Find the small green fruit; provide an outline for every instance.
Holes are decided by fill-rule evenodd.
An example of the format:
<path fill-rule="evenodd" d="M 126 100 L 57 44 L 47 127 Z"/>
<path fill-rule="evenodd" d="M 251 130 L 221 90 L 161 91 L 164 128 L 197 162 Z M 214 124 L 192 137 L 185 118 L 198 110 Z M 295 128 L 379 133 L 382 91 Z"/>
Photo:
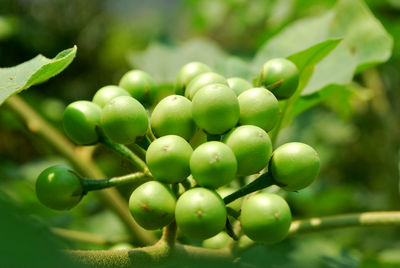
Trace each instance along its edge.
<path fill-rule="evenodd" d="M 50 208 L 57 210 L 67 210 L 72 208 L 79 203 L 84 194 L 84 193 L 80 177 L 71 169 L 68 167 L 57 165 L 58 166 L 53 166 L 46 169 L 38 176 L 36 183 L 36 195 L 41 203 Z"/>
<path fill-rule="evenodd" d="M 283 198 L 278 195 L 269 193 L 259 193 L 249 198 L 242 207 L 240 222 L 244 233 L 251 239 L 257 242 L 266 243 L 277 243 L 285 238 L 289 230 L 291 222 L 291 214 L 289 206 Z"/>
<path fill-rule="evenodd" d="M 119 82 L 119 86 L 123 88 L 129 92 L 131 96 L 137 100 L 142 103 L 147 103 L 151 104 L 156 98 L 157 93 L 155 83 L 152 77 L 147 73 L 143 71 L 139 70 L 131 70 L 124 74 Z"/>
<path fill-rule="evenodd" d="M 176 77 L 175 84 L 175 94 L 180 95 L 184 95 L 187 86 L 190 82 L 192 79 L 201 74 L 207 72 L 211 72 L 211 68 L 208 66 L 200 62 L 190 62 L 183 66 L 179 71 Z"/>
<path fill-rule="evenodd" d="M 227 215 L 224 202 L 216 192 L 205 188 L 194 188 L 183 193 L 177 202 L 175 212 L 176 223 L 181 232 L 188 237 L 194 239 L 203 240 L 212 237 L 221 231 L 225 225 Z"/>
<path fill-rule="evenodd" d="M 76 143 L 82 145 L 89 145 L 97 143 L 99 139 L 98 133 L 96 129 L 100 124 L 101 112 L 101 108 L 97 104 L 87 101 L 76 101 L 67 106 L 64 112 L 62 121 L 63 123 L 64 129 L 68 137 Z"/>
<path fill-rule="evenodd" d="M 130 96 L 129 92 L 128 92 L 124 89 L 120 87 L 112 85 L 108 85 L 101 88 L 96 92 L 94 96 L 92 101 L 98 105 L 103 108 L 104 106 L 114 98 L 120 96 Z"/>
<path fill-rule="evenodd" d="M 176 198 L 170 189 L 165 184 L 155 181 L 150 181 L 138 187 L 132 194 L 129 201 L 129 208 L 134 219 L 139 225 L 148 230 L 155 230 L 163 227 L 173 222 L 176 202 Z"/>
<path fill-rule="evenodd" d="M 258 77 L 259 82 L 260 86 L 263 86 L 270 90 L 278 99 L 286 99 L 292 96 L 296 90 L 298 86 L 299 80 L 299 73 L 296 65 L 292 62 L 286 59 L 282 58 L 276 58 L 268 61 L 264 64 L 262 68 Z"/>
<path fill-rule="evenodd" d="M 273 153 L 270 163 L 269 171 L 276 182 L 283 185 L 284 190 L 295 191 L 300 190 L 310 185 L 318 176 L 320 168 L 320 160 L 316 151 L 308 145 L 303 143 L 293 142 L 291 143 L 287 143 L 277 148 Z"/>
<path fill-rule="evenodd" d="M 228 86 L 226 79 L 222 76 L 216 73 L 212 72 L 207 72 L 199 75 L 192 79 L 190 83 L 188 85 L 185 92 L 185 97 L 190 98 L 188 99 L 192 100 L 199 90 L 204 87 L 211 84 L 220 84 Z"/>
<path fill-rule="evenodd" d="M 251 83 L 244 79 L 236 77 L 231 77 L 233 78 L 228 78 L 227 81 L 230 88 L 235 92 L 236 96 L 238 96 L 243 92 L 253 87 Z"/>

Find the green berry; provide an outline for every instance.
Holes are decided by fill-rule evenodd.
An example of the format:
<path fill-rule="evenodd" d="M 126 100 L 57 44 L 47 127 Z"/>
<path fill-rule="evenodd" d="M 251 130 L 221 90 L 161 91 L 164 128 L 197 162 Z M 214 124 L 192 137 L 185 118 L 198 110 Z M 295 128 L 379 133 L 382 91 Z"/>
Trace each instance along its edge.
<path fill-rule="evenodd" d="M 201 74 L 207 72 L 211 72 L 211 68 L 208 66 L 200 62 L 190 62 L 182 67 L 179 71 L 176 77 L 175 84 L 175 94 L 180 95 L 184 95 L 187 86 L 190 82 L 192 79 Z"/>
<path fill-rule="evenodd" d="M 231 148 L 236 157 L 238 166 L 237 171 L 237 175 L 245 176 L 257 173 L 267 166 L 272 154 L 272 143 L 267 133 L 262 129 L 256 126 L 248 125 L 244 125 L 232 130 L 223 138 L 223 142 Z"/>
<path fill-rule="evenodd" d="M 212 237 L 221 231 L 225 227 L 227 214 L 224 202 L 216 192 L 205 188 L 194 188 L 183 193 L 177 202 L 175 212 L 176 223 L 181 232 L 190 238 L 194 239 L 203 240 Z"/>
<path fill-rule="evenodd" d="M 119 86 L 123 88 L 129 92 L 131 96 L 137 100 L 142 103 L 152 103 L 155 99 L 157 94 L 156 89 L 155 83 L 152 77 L 147 73 L 143 71 L 139 70 L 131 70 L 124 74 L 119 82 Z"/>
<path fill-rule="evenodd" d="M 299 80 L 299 73 L 297 68 L 295 64 L 287 59 L 281 58 L 276 58 L 268 61 L 264 64 L 260 72 L 258 79 L 260 85 L 265 87 L 269 89 L 278 99 L 286 99 L 292 96 L 296 90 L 298 86 Z"/>
<path fill-rule="evenodd" d="M 233 78 L 228 78 L 227 81 L 230 88 L 235 92 L 236 96 L 238 96 L 243 92 L 253 87 L 251 83 L 244 79 L 236 77 L 231 77 Z"/>
<path fill-rule="evenodd" d="M 220 84 L 228 86 L 226 79 L 222 76 L 216 73 L 212 72 L 207 72 L 199 75 L 192 79 L 190 83 L 187 86 L 185 93 L 185 97 L 190 98 L 188 99 L 192 100 L 199 90 L 204 87 L 211 84 Z"/>
<path fill-rule="evenodd" d="M 72 208 L 78 204 L 83 196 L 84 192 L 81 181 L 81 179 L 73 170 L 68 167 L 57 165 L 48 168 L 41 172 L 36 181 L 36 195 L 41 203 L 50 208 L 57 210 L 67 210 Z"/>
<path fill-rule="evenodd" d="M 215 249 L 221 249 L 227 246 L 228 242 L 232 240 L 230 236 L 225 232 L 221 232 L 216 235 L 203 241 L 202 245 L 204 248 Z"/>
<path fill-rule="evenodd" d="M 172 134 L 180 136 L 187 140 L 191 139 L 196 131 L 196 126 L 193 120 L 192 115 L 192 105 L 191 101 L 186 98 L 182 96 L 176 95 L 172 95 L 165 98 L 158 103 L 154 109 L 151 116 L 151 125 L 153 132 L 155 136 L 159 137 Z"/>
<path fill-rule="evenodd" d="M 64 129 L 68 137 L 76 143 L 82 145 L 88 145 L 93 144 L 98 142 L 99 136 L 96 128 L 100 125 L 101 112 L 101 108 L 97 104 L 87 101 L 76 101 L 67 106 L 64 112 L 62 120 L 63 122 Z"/>
<path fill-rule="evenodd" d="M 238 122 L 240 113 L 238 100 L 234 92 L 227 86 L 220 84 L 213 84 L 201 88 L 197 93 L 192 102 L 192 116 L 197 125 L 209 134 L 217 135 L 225 133 L 235 126 Z"/>
<path fill-rule="evenodd" d="M 284 189 L 290 191 L 295 191 L 300 190 L 310 185 L 315 180 L 319 173 L 320 167 L 320 160 L 316 151 L 308 145 L 303 143 L 293 142 L 291 143 L 287 143 L 277 148 L 273 153 L 270 163 L 269 169 L 274 180 L 280 184 L 282 184 Z"/>
<path fill-rule="evenodd" d="M 263 129 L 268 132 L 275 126 L 279 118 L 280 112 L 280 107 L 278 101 L 275 97 L 271 92 L 264 88 L 254 88 L 246 91 L 240 94 L 238 98 L 239 103 L 240 107 L 240 117 L 239 122 L 243 125 L 254 125 L 259 127 Z"/>
<path fill-rule="evenodd" d="M 138 187 L 132 194 L 129 200 L 129 208 L 134 219 L 139 225 L 148 230 L 153 230 L 161 228 L 173 222 L 176 202 L 176 198 L 172 191 L 165 184 L 155 181 L 150 181 Z"/>
<path fill-rule="evenodd" d="M 283 198 L 278 195 L 269 193 L 259 193 L 249 198 L 242 207 L 240 222 L 244 233 L 251 239 L 257 242 L 266 243 L 277 243 L 285 238 L 289 230 L 291 222 L 291 214 L 289 206 Z"/>
<path fill-rule="evenodd" d="M 134 142 L 136 138 L 145 135 L 148 127 L 148 119 L 146 109 L 135 99 L 128 96 L 122 96 L 112 99 L 103 109 L 101 115 L 101 126 L 107 136 L 113 141 L 117 143 L 127 144 Z"/>
<path fill-rule="evenodd" d="M 181 181 L 190 175 L 190 170 L 189 163 L 193 150 L 189 143 L 186 140 L 179 136 L 173 135 L 168 135 L 157 139 L 151 143 L 146 152 L 146 161 L 149 168 L 154 177 L 158 180 L 167 183 L 176 183 Z"/>
<path fill-rule="evenodd" d="M 200 186 L 214 189 L 224 185 L 232 181 L 235 177 L 237 169 L 237 162 L 234 154 L 228 146 L 221 142 L 213 141 L 202 144 L 193 151 L 190 161 L 190 168 L 193 177 Z"/>
<path fill-rule="evenodd" d="M 103 108 L 104 106 L 114 98 L 120 96 L 130 96 L 129 92 L 128 92 L 124 89 L 120 87 L 112 85 L 108 85 L 101 88 L 96 92 L 94 96 L 92 101 L 98 105 Z"/>

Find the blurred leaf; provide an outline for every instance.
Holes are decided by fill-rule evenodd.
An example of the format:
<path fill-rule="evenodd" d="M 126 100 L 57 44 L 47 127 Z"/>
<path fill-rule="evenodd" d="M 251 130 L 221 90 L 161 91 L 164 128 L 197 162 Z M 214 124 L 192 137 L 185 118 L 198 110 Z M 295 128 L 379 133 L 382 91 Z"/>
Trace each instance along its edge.
<path fill-rule="evenodd" d="M 25 89 L 29 88 L 31 86 L 45 81 L 61 72 L 71 63 L 75 56 L 77 48 L 75 47 L 60 52 L 57 56 L 52 59 L 47 58 L 41 55 L 39 55 L 28 61 L 13 67 L 7 68 L 0 68 L 0 105 L 9 97 L 20 92 Z"/>
<path fill-rule="evenodd" d="M 327 39 L 338 38 L 343 38 L 343 40 L 332 53 L 318 64 L 303 91 L 303 95 L 311 94 L 329 85 L 334 84 L 342 85 L 351 82 L 355 74 L 368 67 L 385 61 L 390 57 L 393 43 L 391 36 L 387 33 L 380 23 L 373 15 L 365 4 L 360 0 L 342 0 L 337 3 L 334 9 L 319 17 L 303 19 L 292 24 L 275 37 L 265 43 L 255 57 L 253 64 L 258 70 L 267 59 L 278 57 L 285 57 L 309 47 L 314 44 L 321 42 Z"/>

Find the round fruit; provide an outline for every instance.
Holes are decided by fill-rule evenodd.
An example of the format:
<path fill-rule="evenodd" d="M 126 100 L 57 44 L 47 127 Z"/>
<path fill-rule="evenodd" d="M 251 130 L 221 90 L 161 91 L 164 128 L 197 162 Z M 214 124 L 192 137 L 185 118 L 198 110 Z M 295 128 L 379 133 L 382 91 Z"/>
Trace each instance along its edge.
<path fill-rule="evenodd" d="M 203 245 L 204 248 L 215 249 L 221 249 L 225 247 L 231 239 L 231 237 L 225 232 L 221 232 L 216 235 L 203 241 L 202 245 Z"/>
<path fill-rule="evenodd" d="M 272 143 L 267 133 L 262 129 L 256 126 L 250 125 L 244 125 L 232 130 L 223 138 L 223 142 L 231 148 L 236 157 L 238 166 L 237 171 L 237 175 L 245 176 L 257 173 L 267 166 L 272 154 Z"/>
<path fill-rule="evenodd" d="M 146 161 L 153 176 L 158 180 L 167 183 L 176 183 L 181 181 L 190 175 L 190 170 L 189 163 L 193 150 L 189 143 L 186 140 L 179 136 L 173 135 L 168 135 L 157 139 L 151 143 L 146 152 Z"/>
<path fill-rule="evenodd" d="M 236 96 L 238 96 L 243 92 L 253 87 L 251 83 L 244 79 L 236 77 L 231 77 L 233 78 L 228 78 L 227 81 L 230 88 L 235 92 Z"/>
<path fill-rule="evenodd" d="M 87 101 L 76 101 L 67 106 L 64 112 L 62 121 L 63 123 L 64 129 L 68 137 L 78 144 L 83 145 L 89 145 L 98 142 L 99 136 L 96 129 L 100 124 L 101 112 L 101 108 L 97 104 Z"/>
<path fill-rule="evenodd" d="M 280 109 L 278 101 L 275 97 L 271 92 L 264 88 L 254 88 L 245 91 L 239 95 L 238 99 L 240 107 L 240 116 L 239 123 L 245 125 L 254 125 L 259 127 L 263 129 L 268 132 L 273 128 L 279 119 Z"/>
<path fill-rule="evenodd" d="M 156 95 L 156 87 L 153 78 L 147 73 L 143 71 L 139 70 L 131 70 L 124 74 L 119 82 L 119 86 L 123 88 L 129 92 L 131 96 L 137 100 L 142 103 L 147 102 L 151 102 L 155 99 Z"/>
<path fill-rule="evenodd" d="M 92 101 L 98 105 L 103 108 L 106 104 L 114 98 L 120 96 L 130 96 L 129 92 L 128 92 L 124 89 L 120 87 L 112 85 L 108 85 L 101 88 L 96 92 L 94 96 Z"/>
<path fill-rule="evenodd" d="M 238 122 L 240 113 L 238 100 L 234 92 L 227 86 L 220 84 L 213 84 L 204 87 L 199 90 L 193 99 L 192 104 L 192 116 L 197 125 L 209 134 L 223 134 L 235 126 Z"/>
<path fill-rule="evenodd" d="M 153 230 L 161 228 L 173 222 L 176 202 L 176 198 L 172 191 L 165 184 L 155 181 L 150 181 L 140 186 L 134 190 L 129 200 L 129 208 L 134 219 L 139 225 L 148 230 Z"/>
<path fill-rule="evenodd" d="M 308 145 L 303 143 L 293 142 L 291 143 L 287 143 L 277 148 L 273 153 L 270 163 L 269 169 L 274 180 L 280 184 L 282 184 L 284 189 L 290 191 L 296 191 L 304 188 L 311 184 L 315 180 L 318 175 L 320 167 L 320 160 L 316 151 Z"/>
<path fill-rule="evenodd" d="M 84 194 L 84 192 L 80 177 L 71 169 L 65 166 L 57 165 L 48 168 L 41 172 L 36 181 L 36 195 L 41 203 L 50 208 L 57 210 L 66 210 L 70 209 L 78 204 Z"/>
<path fill-rule="evenodd" d="M 101 122 L 102 128 L 107 136 L 113 141 L 117 143 L 127 144 L 134 142 L 137 137 L 145 135 L 148 127 L 148 117 L 145 108 L 134 98 L 127 96 L 121 96 L 113 99 L 103 108 L 101 115 Z"/>
<path fill-rule="evenodd" d="M 154 109 L 151 116 L 151 126 L 154 134 L 158 137 L 172 134 L 180 136 L 187 140 L 192 138 L 196 130 L 196 126 L 193 120 L 192 115 L 192 105 L 191 101 L 186 98 L 182 96 L 176 95 L 172 95 L 165 98 L 158 103 Z"/>
<path fill-rule="evenodd" d="M 269 193 L 259 193 L 249 198 L 242 207 L 240 222 L 244 233 L 251 239 L 257 242 L 266 243 L 276 243 L 284 239 L 287 234 L 288 233 L 292 218 L 290 208 L 284 199 L 278 195 Z"/>
<path fill-rule="evenodd" d="M 185 97 L 190 98 L 188 99 L 192 100 L 199 90 L 204 87 L 211 84 L 220 84 L 228 86 L 226 79 L 222 76 L 216 73 L 212 72 L 207 72 L 199 75 L 192 79 L 192 80 L 187 86 L 185 93 Z"/>
<path fill-rule="evenodd" d="M 237 162 L 234 154 L 228 146 L 221 142 L 215 141 L 211 141 L 201 145 L 195 149 L 190 159 L 190 169 L 193 177 L 200 186 L 211 188 L 217 188 L 231 182 L 235 177 L 237 169 Z"/>
<path fill-rule="evenodd" d="M 218 194 L 211 190 L 203 188 L 194 188 L 185 192 L 178 200 L 176 205 L 175 214 L 176 222 L 179 229 L 188 237 L 194 239 L 203 240 L 212 237 L 221 231 L 225 225 L 227 215 L 224 202 L 223 201 Z"/>
<path fill-rule="evenodd" d="M 285 99 L 291 97 L 296 90 L 298 86 L 299 80 L 299 73 L 297 68 L 295 64 L 287 59 L 281 58 L 276 58 L 268 61 L 264 64 L 261 70 L 258 78 L 259 80 L 259 84 L 267 88 L 279 99 Z"/>
<path fill-rule="evenodd" d="M 179 71 L 176 77 L 175 84 L 175 93 L 179 95 L 184 95 L 186 87 L 192 79 L 201 74 L 207 72 L 211 72 L 211 68 L 208 66 L 200 62 L 190 62 L 182 67 Z"/>

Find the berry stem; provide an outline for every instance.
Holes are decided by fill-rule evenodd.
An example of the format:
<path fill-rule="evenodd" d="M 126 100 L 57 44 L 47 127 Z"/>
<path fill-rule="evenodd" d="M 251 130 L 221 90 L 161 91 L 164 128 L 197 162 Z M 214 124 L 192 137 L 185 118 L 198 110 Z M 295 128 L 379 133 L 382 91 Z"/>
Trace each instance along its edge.
<path fill-rule="evenodd" d="M 101 142 L 115 152 L 119 154 L 126 159 L 130 161 L 145 174 L 148 176 L 152 176 L 145 162 L 128 148 L 124 145 L 112 142 L 112 141 L 105 136 L 102 136 L 100 140 Z"/>
<path fill-rule="evenodd" d="M 223 199 L 226 205 L 227 204 L 228 204 L 243 196 L 262 189 L 276 184 L 275 180 L 271 177 L 269 173 L 264 173 L 252 182 L 246 185 L 238 190 L 227 196 Z"/>
<path fill-rule="evenodd" d="M 81 181 L 85 192 L 96 190 L 99 190 L 124 184 L 128 183 L 142 179 L 145 179 L 150 180 L 150 179 L 145 173 L 141 172 L 137 172 L 135 173 L 129 174 L 124 176 L 109 178 L 100 180 L 96 179 L 82 178 Z"/>

